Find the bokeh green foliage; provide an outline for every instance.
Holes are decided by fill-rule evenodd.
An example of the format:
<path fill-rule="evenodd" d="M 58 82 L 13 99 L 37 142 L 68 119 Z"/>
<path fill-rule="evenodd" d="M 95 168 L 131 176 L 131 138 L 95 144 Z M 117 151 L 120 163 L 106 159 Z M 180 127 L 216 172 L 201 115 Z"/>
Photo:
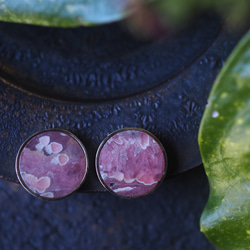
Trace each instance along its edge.
<path fill-rule="evenodd" d="M 250 14 L 250 0 L 156 0 L 154 1 L 146 1 L 149 3 L 157 10 L 166 21 L 171 23 L 175 25 L 181 25 L 193 17 L 200 13 L 207 11 L 212 11 L 226 18 L 230 25 L 236 25 L 234 26 L 240 25 L 245 21 L 249 20 Z"/>
<path fill-rule="evenodd" d="M 59 27 L 73 27 L 81 25 L 87 26 L 90 25 L 95 25 L 117 21 L 127 16 L 126 1 L 120 0 L 44 0 L 40 1 L 30 0 L 0 0 L 0 21 L 12 22 L 28 24 Z"/>
<path fill-rule="evenodd" d="M 72 27 L 82 25 L 96 25 L 120 20 L 130 16 L 130 14 L 139 9 L 138 6 L 152 10 L 169 26 L 181 26 L 187 21 L 203 11 L 213 11 L 226 17 L 230 24 L 237 26 L 248 19 L 250 15 L 250 0 L 45 0 L 41 1 L 27 0 L 0 0 L 0 21 L 14 22 L 47 26 L 66 27 Z"/>

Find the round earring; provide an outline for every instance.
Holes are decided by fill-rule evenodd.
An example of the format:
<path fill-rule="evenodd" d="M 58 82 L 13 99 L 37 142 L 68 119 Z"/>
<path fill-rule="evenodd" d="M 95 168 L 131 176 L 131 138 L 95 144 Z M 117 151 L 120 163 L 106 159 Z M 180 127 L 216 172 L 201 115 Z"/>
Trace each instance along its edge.
<path fill-rule="evenodd" d="M 151 133 L 145 130 L 137 128 L 124 128 L 111 133 L 100 145 L 96 155 L 96 171 L 100 181 L 104 187 L 114 194 L 124 198 L 136 198 L 147 195 L 155 190 L 163 180 L 166 174 L 167 166 L 167 155 L 160 141 Z"/>
<path fill-rule="evenodd" d="M 79 188 L 79 187 L 85 179 L 88 168 L 88 158 L 86 150 L 84 146 L 76 136 L 66 130 L 58 129 L 51 129 L 40 131 L 34 134 L 23 143 L 18 152 L 16 159 L 15 167 L 17 176 L 20 183 L 28 192 L 35 196 L 43 199 L 52 200 L 64 198 Z"/>

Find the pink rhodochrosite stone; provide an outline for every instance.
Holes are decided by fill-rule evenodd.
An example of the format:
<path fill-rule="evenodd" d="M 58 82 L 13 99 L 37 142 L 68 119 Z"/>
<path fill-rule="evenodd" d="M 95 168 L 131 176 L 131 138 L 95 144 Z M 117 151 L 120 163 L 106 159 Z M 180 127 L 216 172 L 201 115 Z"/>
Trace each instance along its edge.
<path fill-rule="evenodd" d="M 87 157 L 86 152 L 82 144 L 70 132 L 59 130 L 49 130 L 36 134 L 26 141 L 20 150 L 16 162 L 16 170 L 18 178 L 22 185 L 31 193 L 42 198 L 57 199 L 67 196 L 79 187 L 85 177 L 87 169 Z"/>
<path fill-rule="evenodd" d="M 129 198 L 134 198 L 148 194 L 159 184 L 165 175 L 166 169 L 166 157 L 165 152 L 159 141 L 145 130 L 137 129 L 128 129 L 126 130 L 120 130 L 114 133 L 104 141 L 104 143 L 100 146 L 97 158 L 96 165 L 98 176 L 103 185 L 111 191 L 121 196 Z"/>

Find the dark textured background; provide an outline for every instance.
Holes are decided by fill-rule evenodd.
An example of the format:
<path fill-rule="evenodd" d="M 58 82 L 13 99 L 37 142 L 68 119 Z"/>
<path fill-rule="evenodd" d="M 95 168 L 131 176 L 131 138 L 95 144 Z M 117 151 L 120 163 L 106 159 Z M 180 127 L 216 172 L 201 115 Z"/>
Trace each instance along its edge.
<path fill-rule="evenodd" d="M 199 229 L 199 219 L 206 202 L 209 192 L 207 179 L 202 167 L 197 167 L 180 175 L 174 176 L 201 163 L 197 140 L 197 135 L 200 121 L 212 83 L 228 55 L 244 32 L 235 34 L 229 29 L 222 26 L 220 21 L 209 14 L 201 18 L 180 34 L 155 43 L 139 42 L 128 36 L 124 40 L 124 32 L 115 24 L 91 29 L 81 28 L 65 30 L 0 23 L 0 151 L 1 155 L 0 178 L 17 182 L 14 167 L 14 163 L 17 150 L 25 139 L 38 130 L 56 127 L 70 130 L 84 142 L 90 157 L 90 172 L 88 178 L 81 188 L 81 193 L 76 193 L 65 199 L 53 202 L 39 200 L 30 195 L 17 184 L 0 179 L 0 249 L 85 249 L 119 249 L 189 249 L 214 249 Z M 136 200 L 124 200 L 107 193 L 83 193 L 92 190 L 103 190 L 96 177 L 94 166 L 94 159 L 96 150 L 101 141 L 110 133 L 117 129 L 131 126 L 144 128 L 156 135 L 165 147 L 169 158 L 168 178 L 156 192 L 149 196 Z M 76 46 L 71 46 L 72 40 Z M 86 42 L 83 47 L 81 41 Z"/>
<path fill-rule="evenodd" d="M 43 201 L 32 196 L 22 189 L 20 185 L 2 180 L 0 182 L 0 200 L 1 204 L 0 217 L 0 248 L 5 249 L 87 249 L 115 249 L 151 249 L 173 249 L 178 250 L 215 249 L 199 230 L 199 219 L 206 202 L 209 190 L 207 179 L 202 166 L 200 166 L 166 181 L 152 195 L 135 200 L 125 200 L 114 196 L 109 193 L 75 193 L 67 198 L 59 201 Z"/>
<path fill-rule="evenodd" d="M 158 41 L 139 41 L 125 30 L 117 23 L 95 27 L 81 27 L 73 29 L 60 29 L 4 23 L 0 23 L 0 154 L 1 161 L 0 168 L 0 178 L 17 182 L 14 166 L 16 154 L 22 143 L 35 132 L 50 128 L 60 128 L 68 130 L 77 136 L 84 144 L 89 156 L 89 172 L 85 182 L 81 187 L 81 191 L 102 191 L 102 187 L 96 176 L 94 162 L 96 151 L 102 140 L 109 134 L 118 129 L 128 127 L 136 127 L 145 129 L 157 136 L 165 148 L 168 156 L 167 177 L 183 172 L 202 163 L 197 140 L 198 130 L 202 114 L 206 104 L 208 95 L 214 80 L 225 60 L 244 32 L 239 31 L 235 33 L 223 24 L 220 19 L 211 14 L 206 14 L 198 18 L 180 32 L 168 34 Z"/>

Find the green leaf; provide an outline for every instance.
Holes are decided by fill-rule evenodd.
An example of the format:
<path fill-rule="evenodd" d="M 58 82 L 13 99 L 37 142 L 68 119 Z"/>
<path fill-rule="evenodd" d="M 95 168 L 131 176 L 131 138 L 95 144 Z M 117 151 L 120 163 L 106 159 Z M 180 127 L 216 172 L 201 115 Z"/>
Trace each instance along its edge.
<path fill-rule="evenodd" d="M 105 23 L 116 21 L 122 19 L 126 14 L 126 1 L 120 0 L 35 0 L 0 0 L 0 21 L 14 22 L 47 26 L 70 27 L 81 25 L 89 25 Z"/>
<path fill-rule="evenodd" d="M 243 249 L 250 249 L 250 31 L 240 42 L 230 56 L 215 82 L 209 97 L 208 104 L 205 110 L 202 120 L 199 133 L 199 144 L 204 166 L 209 180 L 210 194 L 208 202 L 201 216 L 201 230 L 218 249 Z"/>

